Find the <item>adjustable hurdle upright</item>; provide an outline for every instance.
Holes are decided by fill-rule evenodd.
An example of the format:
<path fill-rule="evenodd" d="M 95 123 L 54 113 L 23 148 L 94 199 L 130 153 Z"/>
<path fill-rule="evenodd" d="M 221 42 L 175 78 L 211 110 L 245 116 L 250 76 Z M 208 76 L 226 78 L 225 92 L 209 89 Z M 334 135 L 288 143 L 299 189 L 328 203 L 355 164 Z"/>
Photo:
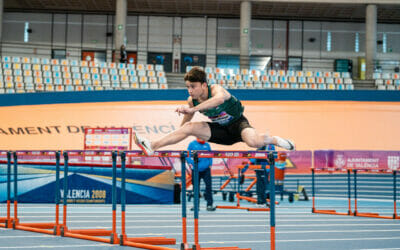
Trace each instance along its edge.
<path fill-rule="evenodd" d="M 61 229 L 61 236 L 81 239 L 93 241 L 114 244 L 119 244 L 119 239 L 116 232 L 116 199 L 117 195 L 116 188 L 116 175 L 117 155 L 117 151 L 102 151 L 91 151 L 96 153 L 99 155 L 108 156 L 112 156 L 112 230 L 100 229 L 68 229 L 67 224 L 67 208 L 68 174 L 69 168 L 68 161 L 70 155 L 78 155 L 85 154 L 85 151 L 69 151 L 63 153 L 64 157 L 64 171 L 63 188 L 64 192 L 63 199 L 63 221 Z M 103 238 L 100 236 L 107 236 L 110 238 Z"/>
<path fill-rule="evenodd" d="M 59 179 L 57 176 L 59 176 L 60 156 L 60 152 L 48 151 L 17 151 L 13 153 L 14 157 L 14 211 L 13 228 L 15 229 L 34 232 L 55 235 L 59 235 L 60 231 L 59 216 L 59 207 L 57 201 L 59 198 L 59 189 L 57 189 L 59 183 Z M 56 161 L 56 177 L 55 206 L 55 222 L 40 222 L 20 223 L 18 216 L 18 156 L 30 155 L 29 154 L 41 155 L 48 156 L 54 156 Z"/>
<path fill-rule="evenodd" d="M 11 218 L 11 158 L 12 152 L 8 151 L 2 151 L 1 150 L 0 155 L 5 156 L 6 156 L 7 160 L 7 168 L 6 172 L 7 176 L 7 185 L 6 189 L 7 188 L 6 217 L 0 217 L 0 227 L 8 228 L 12 228 L 13 218 Z"/>
<path fill-rule="evenodd" d="M 140 151 L 128 151 L 126 152 L 121 152 L 121 226 L 120 245 L 125 246 L 129 246 L 139 248 L 155 250 L 174 250 L 174 248 L 163 247 L 157 245 L 176 245 L 176 240 L 172 238 L 158 237 L 127 237 L 125 224 L 126 225 L 125 219 L 126 201 L 126 157 L 147 157 Z M 157 152 L 152 156 L 157 157 L 180 157 L 180 152 L 165 152 L 163 153 Z"/>
<path fill-rule="evenodd" d="M 270 175 L 271 173 L 270 182 L 271 193 L 270 198 L 271 203 L 270 214 L 270 246 L 271 250 L 275 250 L 275 165 L 274 152 L 269 152 L 251 151 L 247 152 L 239 151 L 195 151 L 193 155 L 194 161 L 194 172 L 193 176 L 194 196 L 194 244 L 191 249 L 194 250 L 198 250 L 202 249 L 207 250 L 224 250 L 222 249 L 231 250 L 246 250 L 249 248 L 229 247 L 216 247 L 204 248 L 200 246 L 199 241 L 199 177 L 198 164 L 199 158 L 244 158 L 267 159 L 271 168 Z M 182 190 L 182 192 L 186 192 L 186 190 Z"/>
<path fill-rule="evenodd" d="M 316 169 L 311 168 L 312 174 L 312 213 L 339 215 L 355 216 L 364 217 L 380 218 L 387 219 L 400 219 L 400 218 L 397 214 L 397 170 L 392 170 L 393 182 L 393 216 L 387 216 L 381 215 L 377 213 L 363 212 L 358 212 L 357 193 L 357 173 L 361 169 L 349 169 L 351 168 L 346 169 L 347 175 L 347 185 L 348 207 L 348 212 L 338 212 L 335 210 L 324 210 L 316 209 L 315 202 L 316 195 L 315 194 L 315 173 Z M 351 182 L 351 172 L 353 172 L 353 184 L 354 192 L 353 190 L 354 204 L 354 209 L 352 212 Z M 324 171 L 325 169 L 321 168 L 320 170 Z M 333 167 L 328 169 L 332 171 Z M 339 170 L 338 168 L 333 170 Z"/>

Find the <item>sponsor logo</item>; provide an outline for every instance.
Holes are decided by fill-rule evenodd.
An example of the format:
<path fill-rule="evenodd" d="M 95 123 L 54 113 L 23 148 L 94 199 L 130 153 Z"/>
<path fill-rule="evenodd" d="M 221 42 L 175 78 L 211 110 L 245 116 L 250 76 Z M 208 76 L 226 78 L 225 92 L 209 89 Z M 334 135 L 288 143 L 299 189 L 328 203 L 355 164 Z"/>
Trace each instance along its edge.
<path fill-rule="evenodd" d="M 344 155 L 337 155 L 334 161 L 334 163 L 335 167 L 339 168 L 343 168 L 346 164 L 346 160 L 344 159 Z"/>
<path fill-rule="evenodd" d="M 397 170 L 399 168 L 400 162 L 400 157 L 398 156 L 388 156 L 387 159 L 388 168 L 392 170 Z"/>

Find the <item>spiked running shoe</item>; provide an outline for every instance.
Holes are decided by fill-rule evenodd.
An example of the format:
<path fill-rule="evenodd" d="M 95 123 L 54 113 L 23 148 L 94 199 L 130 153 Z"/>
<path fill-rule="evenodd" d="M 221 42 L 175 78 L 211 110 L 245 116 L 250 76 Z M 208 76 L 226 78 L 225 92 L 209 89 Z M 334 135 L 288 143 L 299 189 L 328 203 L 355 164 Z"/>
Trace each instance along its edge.
<path fill-rule="evenodd" d="M 151 147 L 151 144 L 149 140 L 143 137 L 139 136 L 137 132 L 133 132 L 134 140 L 136 144 L 146 155 L 151 156 L 154 152 Z"/>
<path fill-rule="evenodd" d="M 275 137 L 277 141 L 277 146 L 284 148 L 284 149 L 292 151 L 295 150 L 295 144 L 290 140 L 281 138 L 277 136 L 275 136 Z"/>

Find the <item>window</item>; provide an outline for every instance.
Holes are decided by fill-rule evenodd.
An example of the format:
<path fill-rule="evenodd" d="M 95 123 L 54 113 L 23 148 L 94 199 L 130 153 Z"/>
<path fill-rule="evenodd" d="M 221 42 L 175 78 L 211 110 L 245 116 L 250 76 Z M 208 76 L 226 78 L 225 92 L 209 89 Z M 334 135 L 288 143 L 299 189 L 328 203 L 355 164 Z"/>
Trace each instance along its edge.
<path fill-rule="evenodd" d="M 326 44 L 327 48 L 326 48 L 329 53 L 331 50 L 331 33 L 329 30 L 327 33 L 327 46 Z"/>
<path fill-rule="evenodd" d="M 31 33 L 31 30 L 29 28 L 29 22 L 25 22 L 24 33 L 24 41 L 25 43 L 29 42 L 29 33 Z"/>
<path fill-rule="evenodd" d="M 359 52 L 359 34 L 360 33 L 356 32 L 355 37 L 355 52 Z"/>
<path fill-rule="evenodd" d="M 382 42 L 382 51 L 383 53 L 387 53 L 387 34 L 385 33 L 383 33 Z"/>

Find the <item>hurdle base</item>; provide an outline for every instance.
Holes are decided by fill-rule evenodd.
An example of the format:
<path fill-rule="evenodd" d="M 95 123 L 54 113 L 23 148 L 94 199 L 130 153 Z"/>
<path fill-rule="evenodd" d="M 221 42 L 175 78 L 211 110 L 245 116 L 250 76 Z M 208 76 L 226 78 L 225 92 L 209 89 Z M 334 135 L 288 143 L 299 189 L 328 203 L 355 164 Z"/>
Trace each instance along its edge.
<path fill-rule="evenodd" d="M 52 230 L 45 229 L 37 227 L 24 226 L 20 224 L 14 226 L 14 229 L 19 230 L 33 232 L 37 233 L 41 233 L 45 234 L 54 235 L 54 231 Z"/>
<path fill-rule="evenodd" d="M 130 238 L 127 238 L 123 241 L 127 241 L 131 242 L 148 244 L 153 245 L 175 245 L 176 243 L 176 239 L 171 238 L 159 237 L 134 237 Z"/>
<path fill-rule="evenodd" d="M 171 248 L 160 246 L 153 245 L 144 243 L 137 242 L 125 241 L 124 239 L 124 241 L 120 243 L 123 246 L 131 246 L 131 247 L 147 249 L 154 250 L 176 250 L 176 248 Z"/>
<path fill-rule="evenodd" d="M 313 213 L 325 214 L 340 215 L 354 215 L 354 213 L 350 211 L 346 212 L 348 213 L 340 212 L 336 212 L 336 210 L 317 210 L 313 209 L 312 212 Z"/>
<path fill-rule="evenodd" d="M 120 235 L 119 242 L 120 246 L 130 246 L 139 248 L 150 249 L 159 249 L 163 250 L 163 249 L 167 250 L 172 248 L 161 247 L 156 245 L 175 245 L 176 243 L 176 239 L 172 238 L 160 237 L 127 237 L 127 235 Z"/>
<path fill-rule="evenodd" d="M 55 223 L 16 223 L 16 226 L 20 226 L 33 228 L 42 229 L 53 229 L 55 227 Z"/>
<path fill-rule="evenodd" d="M 249 208 L 246 210 L 251 211 L 270 211 L 270 208 Z"/>
<path fill-rule="evenodd" d="M 67 230 L 66 232 L 76 234 L 78 234 L 90 236 L 111 236 L 112 232 L 111 230 L 99 229 L 75 229 L 71 230 Z"/>
<path fill-rule="evenodd" d="M 362 213 L 354 212 L 354 216 L 364 217 L 377 218 L 390 219 L 394 219 L 394 217 L 392 216 L 384 216 L 380 215 L 377 213 Z"/>

